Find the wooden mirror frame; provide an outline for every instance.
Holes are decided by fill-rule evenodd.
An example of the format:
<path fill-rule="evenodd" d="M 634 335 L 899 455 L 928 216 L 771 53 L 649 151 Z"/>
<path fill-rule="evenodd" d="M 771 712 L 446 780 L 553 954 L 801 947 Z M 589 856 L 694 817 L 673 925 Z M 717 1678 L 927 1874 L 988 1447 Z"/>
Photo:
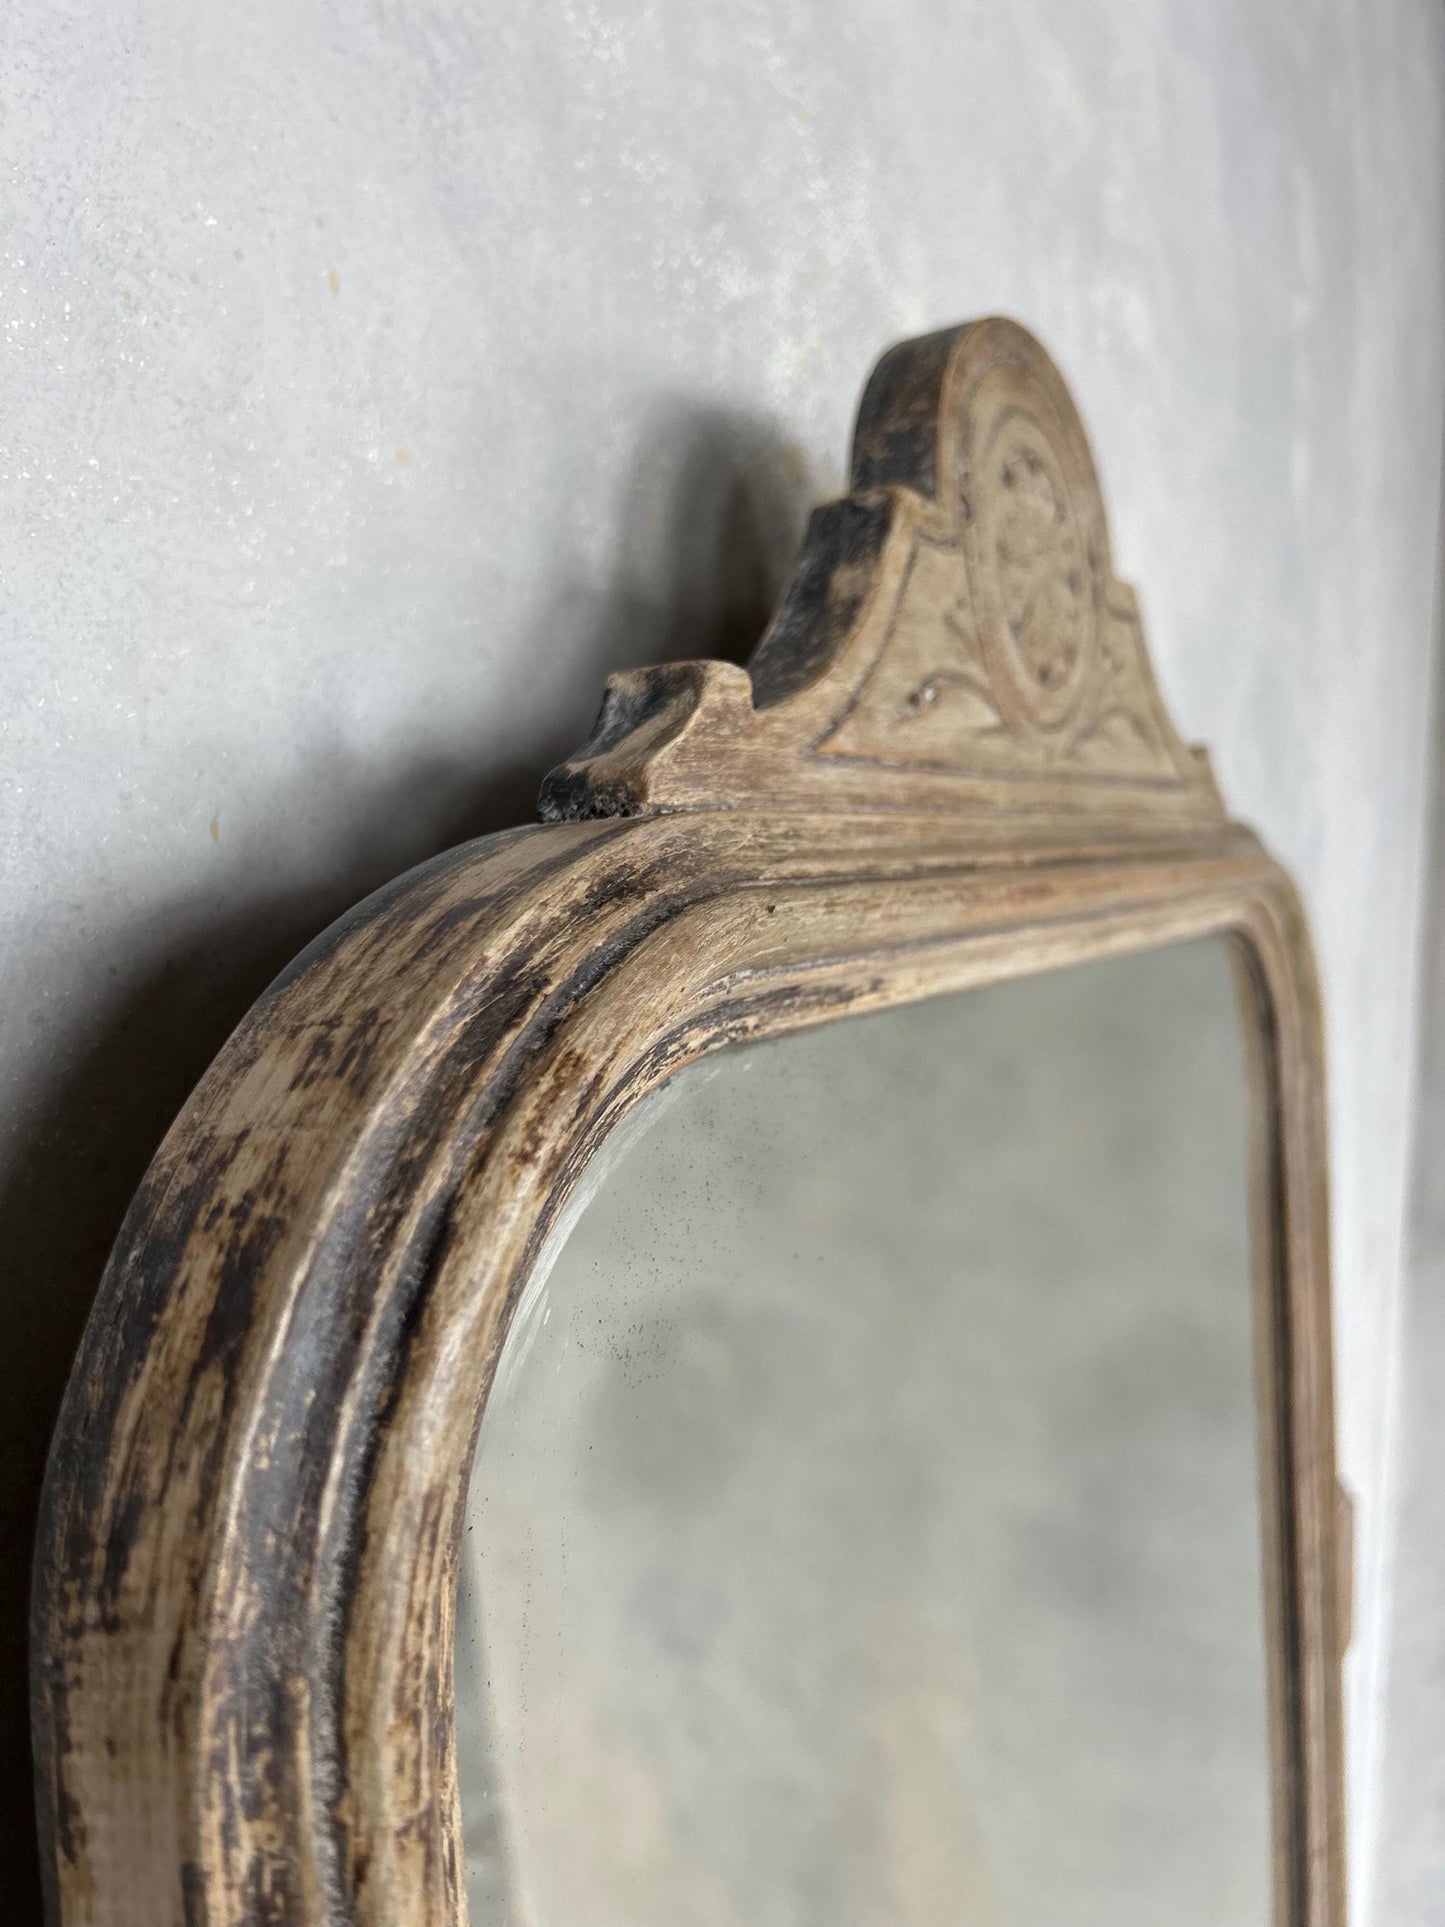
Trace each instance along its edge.
<path fill-rule="evenodd" d="M 1223 809 L 1204 755 L 1178 740 L 1156 692 L 1133 594 L 1112 576 L 1103 508 L 1081 422 L 1040 344 L 1014 323 L 992 319 L 903 344 L 879 361 L 859 408 L 850 495 L 814 512 L 791 583 L 750 668 L 700 661 L 614 676 L 591 740 L 543 786 L 542 823 L 455 849 L 379 891 L 320 937 L 260 999 L 204 1078 L 155 1158 L 110 1257 L 52 1445 L 35 1567 L 33 1697 L 41 1835 L 52 1918 L 75 1923 L 440 1923 L 466 1918 L 453 1726 L 453 1618 L 464 1498 L 488 1384 L 533 1258 L 583 1165 L 624 1112 L 676 1068 L 716 1047 L 934 993 L 1213 932 L 1232 938 L 1253 1014 L 1260 1419 L 1278 1927 L 1342 1927 L 1341 1662 L 1348 1607 L 1334 1461 L 1321 1021 L 1307 922 L 1287 875 Z"/>

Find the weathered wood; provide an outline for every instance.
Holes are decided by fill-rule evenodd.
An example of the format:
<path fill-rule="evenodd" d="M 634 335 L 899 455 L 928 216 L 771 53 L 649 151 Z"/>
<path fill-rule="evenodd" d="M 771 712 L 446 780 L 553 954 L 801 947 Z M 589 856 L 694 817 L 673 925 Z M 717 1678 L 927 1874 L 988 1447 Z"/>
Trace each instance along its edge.
<path fill-rule="evenodd" d="M 1227 821 L 1201 754 L 1183 748 L 1158 703 L 1132 598 L 1111 576 L 1103 516 L 1084 438 L 1059 377 L 1023 330 L 993 321 L 892 350 L 868 384 L 855 449 L 855 494 L 815 516 L 794 582 L 751 670 L 693 663 L 615 679 L 592 741 L 544 790 L 549 823 L 470 844 L 401 879 L 323 935 L 249 1013 L 167 1137 L 126 1220 L 83 1342 L 53 1446 L 35 1571 L 34 1714 L 49 1903 L 65 1923 L 432 1923 L 465 1918 L 452 1730 L 452 1620 L 463 1497 L 488 1383 L 534 1255 L 586 1159 L 626 1110 L 678 1066 L 720 1045 L 995 978 L 1214 931 L 1234 937 L 1255 1015 L 1261 1391 L 1280 1927 L 1342 1927 L 1337 1557 L 1320 1019 L 1307 928 L 1290 883 L 1249 832 Z"/>
<path fill-rule="evenodd" d="M 1133 592 L 1113 577 L 1102 501 L 1084 431 L 1063 382 L 1039 344 L 1016 324 L 995 319 L 898 345 L 881 359 L 863 395 L 855 437 L 851 495 L 814 511 L 790 586 L 748 670 L 712 661 L 625 672 L 612 678 L 591 740 L 545 781 L 541 810 L 548 819 L 659 809 L 740 807 L 765 799 L 773 808 L 981 808 L 996 814 L 1082 813 L 1128 825 L 1140 819 L 1207 822 L 1222 812 L 1205 756 L 1180 742 L 1157 695 Z"/>

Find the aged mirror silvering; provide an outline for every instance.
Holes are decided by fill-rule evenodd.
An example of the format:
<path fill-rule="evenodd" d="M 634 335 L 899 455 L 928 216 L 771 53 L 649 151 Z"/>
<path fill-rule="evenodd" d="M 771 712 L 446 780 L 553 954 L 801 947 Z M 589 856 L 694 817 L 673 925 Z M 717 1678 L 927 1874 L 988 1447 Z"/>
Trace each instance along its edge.
<path fill-rule="evenodd" d="M 1153 679 L 1135 597 L 1114 575 L 1101 496 L 1075 404 L 1042 347 L 1016 323 L 986 320 L 890 349 L 863 391 L 847 495 L 814 511 L 787 591 L 749 666 L 696 660 L 613 676 L 590 740 L 544 782 L 538 823 L 450 851 L 369 899 L 304 951 L 243 1022 L 164 1141 L 111 1256 L 55 1434 L 35 1565 L 33 1712 L 47 1894 L 55 1922 L 181 1927 L 1153 1927 L 1345 1927 L 1339 1669 L 1349 1624 L 1348 1517 L 1334 1474 L 1321 1020 L 1307 926 L 1289 878 L 1223 806 L 1206 755 L 1179 738 Z"/>
<path fill-rule="evenodd" d="M 721 1053 L 654 1094 L 597 1156 L 526 1290 L 490 1395 L 467 1513 L 457 1651 L 458 1745 L 472 1924 L 589 1922 L 595 1927 L 821 1922 L 1046 1927 L 1266 1927 L 1270 1920 L 1269 1752 L 1247 1164 L 1247 1090 L 1233 958 L 1217 938 L 961 993 Z"/>

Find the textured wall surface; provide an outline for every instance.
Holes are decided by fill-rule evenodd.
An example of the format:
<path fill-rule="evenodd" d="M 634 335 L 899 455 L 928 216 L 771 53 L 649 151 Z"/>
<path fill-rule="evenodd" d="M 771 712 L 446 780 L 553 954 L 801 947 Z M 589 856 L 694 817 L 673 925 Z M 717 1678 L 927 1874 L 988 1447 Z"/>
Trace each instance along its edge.
<path fill-rule="evenodd" d="M 1445 758 L 1438 743 L 1445 716 L 1445 654 L 1437 635 L 1435 793 L 1427 892 L 1415 1133 L 1413 1210 L 1401 1325 L 1400 1367 L 1387 1491 L 1386 1644 L 1385 1686 L 1380 1712 L 1382 1769 L 1375 1917 L 1382 1927 L 1427 1927 L 1445 1912 L 1445 1556 L 1445 1190 Z M 1445 619 L 1443 595 L 1436 623 Z"/>
<path fill-rule="evenodd" d="M 1444 26 L 1436 0 L 1016 0 L 588 0 L 541 9 L 518 0 L 260 0 L 243 13 L 164 0 L 14 0 L 3 15 L 5 220 L 0 238 L 0 970 L 0 1224 L 6 1327 L 0 1369 L 8 1565 L 0 1580 L 4 1824 L 20 1825 L 23 1568 L 43 1443 L 80 1320 L 126 1199 L 184 1092 L 276 965 L 357 894 L 437 847 L 526 813 L 536 774 L 584 730 L 606 669 L 651 658 L 745 649 L 762 619 L 808 499 L 839 483 L 852 401 L 875 350 L 896 336 L 984 311 L 1014 313 L 1055 351 L 1095 436 L 1122 574 L 1139 583 L 1164 690 L 1185 730 L 1212 742 L 1226 793 L 1298 874 L 1316 922 L 1331 1024 L 1343 1461 L 1361 1496 L 1361 1600 L 1350 1696 L 1356 1881 L 1364 1891 L 1377 1824 L 1385 1489 L 1397 1351 L 1426 754 L 1430 610 L 1441 442 Z"/>

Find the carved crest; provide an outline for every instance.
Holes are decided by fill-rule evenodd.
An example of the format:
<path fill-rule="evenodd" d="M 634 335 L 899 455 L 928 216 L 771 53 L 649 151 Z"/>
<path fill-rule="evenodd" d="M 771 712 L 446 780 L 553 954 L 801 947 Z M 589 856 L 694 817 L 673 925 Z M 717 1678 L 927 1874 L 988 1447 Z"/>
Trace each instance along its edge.
<path fill-rule="evenodd" d="M 715 661 L 687 662 L 613 676 L 590 740 L 544 782 L 541 813 L 549 819 L 701 808 L 918 809 L 974 808 L 1059 815 L 1151 812 L 1174 821 L 1218 818 L 1221 808 L 1205 756 L 1179 739 L 1157 693 L 1133 592 L 1112 576 L 1105 513 L 1085 433 L 1064 382 L 1040 344 L 1018 324 L 994 318 L 894 346 L 876 366 L 862 398 L 855 431 L 850 495 L 814 511 L 788 589 L 748 668 Z"/>

